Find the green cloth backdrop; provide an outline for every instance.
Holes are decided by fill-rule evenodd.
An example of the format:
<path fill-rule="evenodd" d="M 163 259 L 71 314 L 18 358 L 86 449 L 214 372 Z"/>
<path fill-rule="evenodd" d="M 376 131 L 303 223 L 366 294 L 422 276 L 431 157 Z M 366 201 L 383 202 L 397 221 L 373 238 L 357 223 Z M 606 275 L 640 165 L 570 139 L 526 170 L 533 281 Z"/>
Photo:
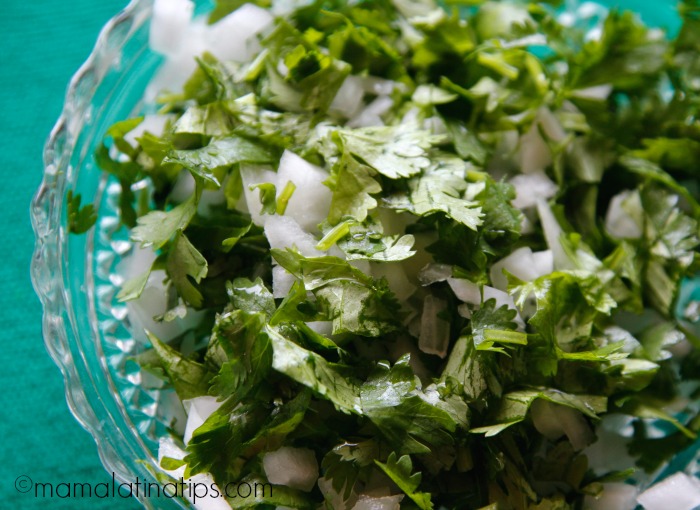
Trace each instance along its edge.
<path fill-rule="evenodd" d="M 2 236 L 0 243 L 0 338 L 2 345 L 0 367 L 0 508 L 29 510 L 38 509 L 101 509 L 120 510 L 141 508 L 135 500 L 105 499 L 34 499 L 33 493 L 19 494 L 14 488 L 15 479 L 24 474 L 36 482 L 71 482 L 96 484 L 112 480 L 101 465 L 94 442 L 73 418 L 65 402 L 63 380 L 58 369 L 46 353 L 41 334 L 41 308 L 31 286 L 29 272 L 33 241 L 29 217 L 29 202 L 42 176 L 42 146 L 60 113 L 68 80 L 90 53 L 100 29 L 108 19 L 126 5 L 127 0 L 0 0 L 0 221 Z"/>

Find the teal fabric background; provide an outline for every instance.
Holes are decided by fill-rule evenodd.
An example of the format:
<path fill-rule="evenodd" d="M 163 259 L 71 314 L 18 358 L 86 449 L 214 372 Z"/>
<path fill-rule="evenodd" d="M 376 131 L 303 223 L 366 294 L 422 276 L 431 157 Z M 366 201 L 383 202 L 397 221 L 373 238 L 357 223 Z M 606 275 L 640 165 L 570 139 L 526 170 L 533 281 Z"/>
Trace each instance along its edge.
<path fill-rule="evenodd" d="M 0 508 L 17 509 L 99 509 L 122 510 L 141 508 L 135 500 L 105 499 L 35 499 L 33 493 L 19 494 L 13 484 L 20 475 L 27 475 L 35 482 L 65 482 L 92 483 L 109 482 L 112 478 L 101 465 L 94 442 L 73 418 L 65 403 L 62 375 L 45 351 L 41 334 L 41 307 L 31 288 L 29 272 L 33 241 L 29 217 L 29 202 L 42 176 L 42 146 L 60 113 L 68 80 L 90 53 L 100 29 L 110 17 L 126 5 L 127 0 L 74 0 L 70 2 L 51 0 L 0 0 L 0 224 L 2 228 L 0 267 L 0 340 L 2 346 L 0 368 Z"/>

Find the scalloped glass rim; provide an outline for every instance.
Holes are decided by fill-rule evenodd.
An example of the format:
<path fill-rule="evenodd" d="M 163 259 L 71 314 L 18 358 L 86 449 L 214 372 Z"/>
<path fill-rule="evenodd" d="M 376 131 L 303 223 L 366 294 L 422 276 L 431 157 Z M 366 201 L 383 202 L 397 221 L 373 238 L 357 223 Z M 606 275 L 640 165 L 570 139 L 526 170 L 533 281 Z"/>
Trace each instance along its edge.
<path fill-rule="evenodd" d="M 160 60 L 155 54 L 147 58 L 148 66 L 142 66 L 144 32 L 147 40 L 147 21 L 151 13 L 153 0 L 133 0 L 105 25 L 90 56 L 73 77 L 67 91 L 63 112 L 52 131 L 44 151 L 45 170 L 43 180 L 32 201 L 30 213 L 36 241 L 31 267 L 32 282 L 44 308 L 42 324 L 45 344 L 48 352 L 63 374 L 67 404 L 75 418 L 94 437 L 102 464 L 122 482 L 136 481 L 136 475 L 143 479 L 154 480 L 151 470 L 155 466 L 153 444 L 147 446 L 143 427 L 138 426 L 126 410 L 108 366 L 101 335 L 116 325 L 98 321 L 96 302 L 104 298 L 95 294 L 94 279 L 104 261 L 95 259 L 92 247 L 102 244 L 98 228 L 83 236 L 68 236 L 65 226 L 64 195 L 69 187 L 79 192 L 90 187 L 81 182 L 90 180 L 92 193 L 83 196 L 96 197 L 98 205 L 106 183 L 104 177 L 86 174 L 92 162 L 91 140 L 109 124 L 105 110 L 117 103 L 121 105 L 120 115 L 130 114 L 136 102 L 123 94 L 125 70 L 137 72 L 132 82 L 148 79 Z M 147 508 L 184 508 L 187 504 L 166 498 L 150 501 L 142 496 L 138 500 Z M 125 50 L 137 34 L 141 39 L 140 48 L 128 48 L 135 53 L 126 59 Z M 82 264 L 71 263 L 77 254 L 82 254 Z M 125 354 L 131 352 L 133 345 L 126 344 L 123 350 Z M 133 377 L 136 385 L 141 382 L 138 374 Z M 79 180 L 78 173 L 91 178 Z"/>
<path fill-rule="evenodd" d="M 123 482 L 135 481 L 135 477 L 153 480 L 155 439 L 166 432 L 169 417 L 159 413 L 157 402 L 169 396 L 155 387 L 145 387 L 143 374 L 133 367 L 127 367 L 128 358 L 142 347 L 128 335 L 126 307 L 115 302 L 114 291 L 119 282 L 113 279 L 112 269 L 131 247 L 114 214 L 116 192 L 92 162 L 91 141 L 99 140 L 111 122 L 125 118 L 139 109 L 142 91 L 161 60 L 147 50 L 147 23 L 154 0 L 132 0 L 127 7 L 105 25 L 91 55 L 71 80 L 62 114 L 52 131 L 44 152 L 44 178 L 32 202 L 30 215 L 37 240 L 31 266 L 32 282 L 44 308 L 43 335 L 48 352 L 63 374 L 68 405 L 76 419 L 93 436 L 104 468 Z M 84 236 L 68 236 L 65 226 L 64 197 L 68 188 L 94 199 L 101 218 L 97 227 Z M 138 497 L 144 507 L 164 509 L 189 507 L 187 503 L 166 499 L 150 500 Z M 675 29 L 666 2 L 657 3 L 662 13 L 655 21 Z M 696 461 L 699 442 L 681 455 L 685 462 Z M 196 0 L 197 12 L 204 11 L 211 6 L 209 0 Z M 648 22 L 654 8 L 646 3 L 643 10 Z M 616 4 L 633 7 L 628 0 L 619 0 Z M 130 45 L 140 38 L 140 44 Z"/>

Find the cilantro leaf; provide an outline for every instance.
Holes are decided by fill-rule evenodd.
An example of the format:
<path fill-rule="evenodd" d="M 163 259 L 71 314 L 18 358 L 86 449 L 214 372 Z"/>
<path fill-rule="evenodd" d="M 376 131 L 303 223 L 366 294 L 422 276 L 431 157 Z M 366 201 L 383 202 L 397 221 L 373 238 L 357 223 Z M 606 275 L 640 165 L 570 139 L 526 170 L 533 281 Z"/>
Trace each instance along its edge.
<path fill-rule="evenodd" d="M 425 168 L 421 174 L 410 179 L 408 183 L 409 189 L 408 193 L 401 193 L 385 198 L 384 203 L 387 207 L 399 210 L 408 211 L 419 216 L 440 212 L 475 231 L 482 223 L 482 209 L 477 201 L 465 199 L 464 194 L 469 186 L 466 180 L 467 165 L 459 158 L 444 155 L 433 158 L 429 167 Z"/>
<path fill-rule="evenodd" d="M 197 207 L 202 190 L 198 187 L 196 192 L 190 196 L 187 200 L 166 212 L 158 210 L 154 210 L 143 216 L 138 219 L 138 225 L 131 230 L 131 239 L 137 242 L 140 242 L 142 247 L 152 246 L 154 250 L 162 248 L 169 240 L 175 236 L 178 231 L 184 230 L 197 212 Z"/>
<path fill-rule="evenodd" d="M 329 320 L 333 320 L 333 334 L 348 332 L 364 336 L 375 337 L 398 329 L 397 315 L 399 307 L 385 280 L 375 280 L 341 259 L 333 257 L 306 258 L 291 251 L 272 250 L 272 255 L 279 264 L 303 281 L 306 290 L 314 294 Z"/>
<path fill-rule="evenodd" d="M 205 258 L 179 229 L 175 236 L 172 247 L 168 252 L 166 260 L 166 271 L 169 277 L 175 286 L 180 296 L 187 302 L 196 307 L 201 307 L 203 298 L 201 293 L 193 284 L 190 280 L 191 277 L 197 284 L 207 275 L 208 269 L 208 265 Z"/>
<path fill-rule="evenodd" d="M 521 390 L 505 394 L 490 418 L 495 424 L 471 429 L 471 433 L 485 433 L 487 437 L 498 434 L 507 428 L 524 420 L 531 405 L 536 399 L 540 398 L 558 405 L 563 405 L 577 410 L 591 418 L 597 418 L 599 413 L 607 411 L 607 397 L 584 395 L 573 395 L 550 389 L 542 389 L 538 390 Z"/>
<path fill-rule="evenodd" d="M 423 492 L 417 492 L 422 476 L 420 472 L 412 474 L 413 468 L 412 462 L 410 456 L 406 455 L 399 458 L 393 451 L 384 463 L 375 460 L 376 465 L 380 467 L 385 474 L 407 495 L 412 499 L 421 510 L 431 510 L 434 508 L 432 503 L 430 494 Z"/>
<path fill-rule="evenodd" d="M 335 135 L 340 142 L 342 148 L 379 173 L 391 179 L 405 178 L 415 175 L 430 166 L 431 162 L 427 152 L 440 138 L 409 124 L 403 124 L 398 126 L 389 127 L 346 129 L 337 131 Z"/>
<path fill-rule="evenodd" d="M 374 171 L 369 167 L 360 163 L 347 152 L 344 152 L 332 168 L 330 177 L 327 184 L 333 193 L 328 221 L 332 224 L 336 224 L 343 218 L 349 216 L 360 222 L 365 220 L 369 211 L 377 207 L 377 200 L 370 195 L 383 191 L 380 185 L 373 177 Z"/>
<path fill-rule="evenodd" d="M 66 197 L 68 220 L 68 229 L 70 233 L 79 234 L 87 232 L 97 221 L 97 216 L 93 204 L 88 204 L 81 207 L 81 203 L 82 199 L 80 194 L 74 195 L 71 189 L 69 190 Z"/>

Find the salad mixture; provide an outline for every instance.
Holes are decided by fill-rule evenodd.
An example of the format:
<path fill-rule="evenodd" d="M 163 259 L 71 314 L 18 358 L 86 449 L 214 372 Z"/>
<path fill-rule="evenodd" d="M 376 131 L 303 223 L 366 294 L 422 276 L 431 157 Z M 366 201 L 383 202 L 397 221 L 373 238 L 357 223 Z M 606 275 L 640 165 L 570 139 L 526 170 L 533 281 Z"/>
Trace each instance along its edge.
<path fill-rule="evenodd" d="M 198 477 L 220 487 L 243 481 L 268 487 L 268 493 L 195 501 L 197 508 L 381 509 L 634 509 L 691 509 L 700 502 L 700 485 L 691 471 L 651 484 L 671 457 L 692 446 L 700 427 L 700 341 L 690 326 L 700 315 L 698 301 L 678 310 L 682 281 L 698 273 L 700 138 L 700 6 L 693 0 L 680 1 L 681 30 L 676 37 L 646 26 L 632 12 L 608 11 L 593 3 L 562 11 L 556 2 L 517 3 L 465 0 L 444 8 L 429 0 L 219 0 L 207 19 L 194 17 L 190 0 L 156 0 L 149 42 L 165 61 L 145 96 L 156 105 L 149 114 L 112 125 L 94 158 L 120 189 L 120 218 L 137 247 L 122 264 L 120 300 L 129 303 L 128 319 L 136 336 L 145 330 L 151 348 L 136 360 L 144 369 L 168 381 L 187 413 L 171 423 L 173 437 L 161 443 L 160 466 L 173 477 Z M 75 234 L 88 230 L 96 220 L 93 207 L 69 196 L 69 226 Z"/>

